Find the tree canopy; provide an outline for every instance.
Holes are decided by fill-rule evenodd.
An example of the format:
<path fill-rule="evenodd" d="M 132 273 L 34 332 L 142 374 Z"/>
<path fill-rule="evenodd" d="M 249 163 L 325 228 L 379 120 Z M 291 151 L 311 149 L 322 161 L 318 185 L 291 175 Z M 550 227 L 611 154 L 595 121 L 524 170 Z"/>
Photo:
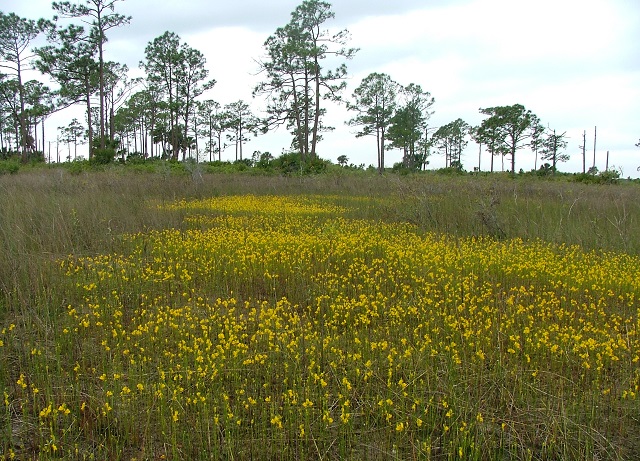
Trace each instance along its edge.
<path fill-rule="evenodd" d="M 304 0 L 291 12 L 288 22 L 278 28 L 264 41 L 264 56 L 258 60 L 260 82 L 253 88 L 253 96 L 263 100 L 265 109 L 261 116 L 247 100 L 214 101 L 208 92 L 217 82 L 210 77 L 204 54 L 182 40 L 175 32 L 167 31 L 149 41 L 140 64 L 145 77 L 130 79 L 128 66 L 104 59 L 110 30 L 130 24 L 132 18 L 118 13 L 116 9 L 123 0 L 83 0 L 79 2 L 53 2 L 54 17 L 36 21 L 0 11 L 0 147 L 6 151 L 14 149 L 26 160 L 30 152 L 44 152 L 44 122 L 50 114 L 76 104 L 84 105 L 85 116 L 73 122 L 74 141 L 87 139 L 90 160 L 97 149 L 119 151 L 122 156 L 161 157 L 175 160 L 207 154 L 211 162 L 216 152 L 219 161 L 226 146 L 236 145 L 236 159 L 243 160 L 243 144 L 259 134 L 284 126 L 291 133 L 290 154 L 298 155 L 301 162 L 315 162 L 323 134 L 333 129 L 325 122 L 332 103 L 344 103 L 352 116 L 345 124 L 355 129 L 354 137 L 375 136 L 377 171 L 385 172 L 389 148 L 402 151 L 402 168 L 423 169 L 433 148 L 445 156 L 445 166 L 462 166 L 462 155 L 470 139 L 486 147 L 493 157 L 511 158 L 511 173 L 515 172 L 517 151 L 527 147 L 544 160 L 556 164 L 567 159 L 563 138 L 553 139 L 533 113 L 519 104 L 479 109 L 485 118 L 478 126 L 472 127 L 460 118 L 437 128 L 430 139 L 428 122 L 433 113 L 435 98 L 418 83 L 400 84 L 386 73 L 372 72 L 363 78 L 346 101 L 343 94 L 347 84 L 347 62 L 356 56 L 358 49 L 350 46 L 350 31 L 331 29 L 335 14 L 330 3 L 318 0 Z M 54 83 L 54 90 L 36 80 L 23 81 L 25 69 L 36 69 Z M 48 44 L 31 49 L 31 44 L 43 32 Z M 39 140 L 35 130 L 39 125 L 43 129 Z M 79 134 L 79 123 L 85 132 Z"/>
<path fill-rule="evenodd" d="M 515 170 L 516 152 L 525 147 L 532 134 L 530 128 L 537 125 L 534 122 L 538 119 L 531 111 L 526 109 L 523 105 L 517 104 L 509 106 L 499 106 L 480 109 L 480 112 L 489 116 L 481 123 L 477 139 L 491 146 L 491 153 L 496 154 L 509 155 L 511 160 L 511 173 L 515 175 Z"/>
<path fill-rule="evenodd" d="M 14 13 L 6 14 L 0 11 L 0 69 L 8 72 L 10 76 L 14 77 L 17 84 L 18 106 L 14 112 L 19 131 L 18 135 L 22 150 L 23 160 L 26 160 L 28 151 L 33 149 L 33 142 L 27 126 L 25 100 L 26 96 L 23 81 L 23 75 L 28 66 L 28 62 L 32 57 L 29 47 L 32 41 L 40 34 L 41 30 L 36 21 L 19 17 Z"/>
<path fill-rule="evenodd" d="M 357 115 L 347 122 L 350 126 L 358 126 L 362 128 L 356 133 L 357 137 L 376 135 L 378 167 L 379 173 L 384 171 L 385 158 L 384 156 L 387 131 L 392 122 L 392 118 L 397 108 L 397 96 L 401 88 L 399 84 L 391 79 L 389 75 L 381 73 L 372 73 L 363 80 L 353 93 L 353 102 L 347 102 L 347 109 L 355 111 Z"/>
<path fill-rule="evenodd" d="M 316 0 L 306 0 L 292 12 L 290 22 L 279 29 L 263 43 L 268 56 L 260 64 L 260 70 L 267 79 L 254 88 L 254 95 L 263 95 L 267 100 L 267 126 L 277 126 L 285 124 L 293 135 L 292 146 L 304 158 L 315 159 L 318 142 L 321 138 L 321 132 L 331 129 L 322 123 L 322 118 L 326 111 L 322 104 L 324 100 L 340 101 L 340 94 L 346 86 L 345 78 L 347 74 L 346 64 L 342 63 L 333 69 L 325 69 L 322 62 L 330 56 L 334 59 L 341 58 L 347 60 L 353 58 L 358 49 L 345 47 L 350 37 L 348 31 L 344 30 L 334 34 L 323 28 L 326 21 L 333 19 L 335 15 L 329 3 Z"/>
<path fill-rule="evenodd" d="M 106 115 L 105 108 L 105 73 L 104 46 L 107 41 L 107 30 L 129 24 L 131 18 L 114 12 L 116 3 L 124 0 L 84 0 L 84 3 L 72 3 L 68 1 L 51 3 L 56 14 L 54 18 L 55 22 L 60 18 L 81 18 L 81 21 L 90 27 L 91 40 L 95 43 L 98 56 L 99 107 L 100 135 L 100 147 L 104 150 L 106 141 L 105 120 Z"/>
<path fill-rule="evenodd" d="M 403 150 L 403 157 L 402 164 L 407 168 L 411 169 L 420 168 L 425 164 L 429 146 L 427 141 L 426 124 L 432 114 L 431 108 L 436 101 L 429 92 L 424 91 L 420 85 L 412 83 L 401 89 L 399 106 L 391 120 L 391 125 L 387 133 L 393 147 Z"/>
<path fill-rule="evenodd" d="M 471 126 L 459 118 L 454 121 L 440 127 L 433 135 L 431 142 L 445 157 L 445 167 L 450 167 L 456 165 L 460 168 L 462 167 L 462 153 L 468 142 L 467 136 L 470 134 Z"/>

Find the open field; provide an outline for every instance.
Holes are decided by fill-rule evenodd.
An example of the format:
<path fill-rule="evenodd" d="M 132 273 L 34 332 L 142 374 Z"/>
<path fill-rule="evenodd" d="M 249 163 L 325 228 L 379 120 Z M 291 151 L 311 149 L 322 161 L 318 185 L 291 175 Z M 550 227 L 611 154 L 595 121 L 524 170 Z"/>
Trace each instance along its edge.
<path fill-rule="evenodd" d="M 72 175 L 61 169 L 0 176 L 0 450 L 7 459 L 343 459 L 610 460 L 637 459 L 640 452 L 640 188 L 637 184 L 588 185 L 531 178 L 354 175 L 301 177 L 222 175 L 188 176 L 126 173 L 118 170 Z"/>

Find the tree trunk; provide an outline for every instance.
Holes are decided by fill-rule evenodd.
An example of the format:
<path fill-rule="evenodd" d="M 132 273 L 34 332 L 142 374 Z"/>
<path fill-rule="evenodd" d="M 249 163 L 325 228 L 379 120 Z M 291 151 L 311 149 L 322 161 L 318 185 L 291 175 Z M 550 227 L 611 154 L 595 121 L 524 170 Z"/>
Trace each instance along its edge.
<path fill-rule="evenodd" d="M 20 138 L 20 126 L 19 122 L 15 123 L 14 127 L 15 135 L 15 144 L 16 152 L 19 152 L 21 147 Z"/>
<path fill-rule="evenodd" d="M 210 115 L 209 120 L 209 152 L 210 156 L 209 157 L 209 161 L 212 162 L 213 160 L 213 125 L 212 127 L 213 121 Z"/>
<path fill-rule="evenodd" d="M 381 155 L 380 142 L 380 133 L 381 129 L 377 126 L 376 132 L 377 152 L 378 169 L 379 173 L 382 171 Z"/>
<path fill-rule="evenodd" d="M 185 160 L 185 157 L 187 148 L 189 148 L 189 152 L 191 151 L 190 148 L 190 144 L 188 140 L 188 130 L 189 118 L 190 106 L 189 101 L 185 101 L 185 115 L 184 119 L 185 121 L 183 137 L 183 144 L 184 142 L 183 151 L 183 160 Z"/>
<path fill-rule="evenodd" d="M 100 76 L 100 112 L 99 116 L 100 120 L 100 146 L 103 150 L 105 147 L 105 128 L 104 105 L 104 72 L 102 58 L 102 47 L 100 47 L 100 68 L 99 72 Z"/>
<path fill-rule="evenodd" d="M 156 117 L 156 109 L 154 106 L 151 112 L 151 117 L 149 131 L 151 135 L 151 143 L 150 156 L 153 158 L 156 152 L 155 145 L 155 143 L 153 139 L 153 133 L 155 129 Z"/>
<path fill-rule="evenodd" d="M 90 88 L 89 77 L 87 76 L 85 77 L 86 99 L 87 110 L 88 130 L 88 138 L 89 158 L 90 161 L 93 157 L 93 132 L 91 116 L 91 102 L 90 98 L 91 94 Z"/>
<path fill-rule="evenodd" d="M 100 146 L 103 150 L 105 147 L 105 113 L 104 109 L 105 103 L 104 78 L 104 62 L 103 55 L 104 33 L 100 8 L 96 8 L 97 16 L 97 23 L 99 34 L 99 44 L 98 48 L 99 54 L 99 85 L 100 107 Z"/>
<path fill-rule="evenodd" d="M 314 122 L 312 138 L 311 155 L 311 159 L 312 161 L 316 159 L 316 151 L 318 131 L 319 127 L 320 111 L 320 66 L 318 61 L 318 57 L 316 55 L 314 65 L 315 63 L 315 105 Z"/>
<path fill-rule="evenodd" d="M 239 146 L 240 160 L 243 160 L 243 154 L 242 150 L 243 146 L 242 147 L 243 141 L 243 136 L 242 123 L 243 125 L 242 119 L 242 115 L 240 115 L 239 134 L 238 138 Z"/>
<path fill-rule="evenodd" d="M 109 135 L 110 140 L 111 140 L 115 139 L 115 131 L 114 116 L 115 118 L 113 103 L 109 109 L 110 114 L 109 115 L 109 129 L 110 137 Z"/>
<path fill-rule="evenodd" d="M 490 150 L 491 155 L 490 172 L 493 173 L 494 171 L 494 159 L 495 155 L 494 148 L 494 144 L 492 143 Z"/>
<path fill-rule="evenodd" d="M 33 125 L 34 135 L 33 147 L 34 151 L 37 151 L 38 149 L 38 140 L 37 135 L 38 137 L 37 130 L 38 132 L 37 127 L 38 123 L 36 120 Z"/>
<path fill-rule="evenodd" d="M 196 162 L 199 162 L 198 143 L 198 120 L 196 116 L 194 115 L 193 121 L 194 141 L 195 154 L 196 158 Z"/>
<path fill-rule="evenodd" d="M 133 132 L 134 148 L 134 152 L 138 153 L 138 143 L 137 132 L 137 128 L 134 123 Z M 128 132 L 127 134 L 127 150 L 129 151 L 130 146 L 130 142 Z"/>
<path fill-rule="evenodd" d="M 515 153 L 516 149 L 515 148 L 515 143 L 511 151 L 511 170 L 512 174 L 515 174 Z"/>
<path fill-rule="evenodd" d="M 556 133 L 554 129 L 553 136 L 553 148 L 552 146 L 553 152 L 553 167 L 552 174 L 555 175 L 557 162 L 557 142 Z"/>
<path fill-rule="evenodd" d="M 309 84 L 309 77 L 307 69 L 305 65 L 305 70 L 304 99 L 305 97 L 304 106 L 305 107 L 304 114 L 304 123 L 303 128 L 304 142 L 303 147 L 304 153 L 301 153 L 301 160 L 304 160 L 309 154 L 309 120 L 310 116 L 309 97 L 309 93 L 310 89 Z"/>
<path fill-rule="evenodd" d="M 302 126 L 302 121 L 300 111 L 300 104 L 299 97 L 296 84 L 295 75 L 291 72 L 288 77 L 291 79 L 291 83 L 293 98 L 293 107 L 295 118 L 296 134 L 296 138 L 297 148 L 300 154 L 302 160 L 303 152 L 303 146 L 304 140 Z"/>
<path fill-rule="evenodd" d="M 380 157 L 381 161 L 380 166 L 380 174 L 384 173 L 385 169 L 385 129 L 383 126 L 381 129 L 381 134 Z"/>
<path fill-rule="evenodd" d="M 27 131 L 25 117 L 24 89 L 22 82 L 20 59 L 18 59 L 17 64 L 17 73 L 19 94 L 20 104 L 20 113 L 18 118 L 20 129 L 21 142 L 20 143 L 22 150 L 22 161 L 26 163 L 28 159 L 27 152 Z"/>

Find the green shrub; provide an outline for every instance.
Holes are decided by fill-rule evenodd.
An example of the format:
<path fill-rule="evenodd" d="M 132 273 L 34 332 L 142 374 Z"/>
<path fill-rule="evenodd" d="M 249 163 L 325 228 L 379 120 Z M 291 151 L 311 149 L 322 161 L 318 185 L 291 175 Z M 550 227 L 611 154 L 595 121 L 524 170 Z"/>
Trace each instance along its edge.
<path fill-rule="evenodd" d="M 20 165 L 18 161 L 12 160 L 4 160 L 0 161 L 0 175 L 3 174 L 13 174 L 17 173 L 20 168 Z"/>
<path fill-rule="evenodd" d="M 618 171 L 614 170 L 607 170 L 602 172 L 601 171 L 599 175 L 598 174 L 599 182 L 605 184 L 610 184 L 617 183 L 620 177 L 620 175 Z"/>
<path fill-rule="evenodd" d="M 283 174 L 287 175 L 299 173 L 302 173 L 301 162 L 301 155 L 298 153 L 283 153 L 282 155 L 273 160 L 272 165 Z"/>
<path fill-rule="evenodd" d="M 588 173 L 579 173 L 574 175 L 574 181 L 579 182 L 585 183 L 602 184 L 617 184 L 620 178 L 620 173 L 615 170 L 606 170 L 598 173 L 597 167 L 590 168 Z"/>
<path fill-rule="evenodd" d="M 302 160 L 300 153 L 291 152 L 289 153 L 284 153 L 280 156 L 272 161 L 271 163 L 274 169 L 285 175 L 299 174 L 300 175 L 314 175 L 326 172 L 330 162 L 318 157 L 312 160 Z"/>
<path fill-rule="evenodd" d="M 115 158 L 116 154 L 116 150 L 112 148 L 104 147 L 106 148 L 97 148 L 94 150 L 94 154 L 92 159 L 93 163 L 100 165 L 105 165 L 113 162 Z"/>
<path fill-rule="evenodd" d="M 232 163 L 237 171 L 245 171 L 250 168 L 251 168 L 253 163 L 251 159 L 240 159 L 242 160 L 237 160 Z"/>
<path fill-rule="evenodd" d="M 126 157 L 126 163 L 129 164 L 141 164 L 145 163 L 146 160 L 143 154 L 139 152 L 132 152 L 134 153 L 129 153 Z"/>
<path fill-rule="evenodd" d="M 444 168 L 441 168 L 435 171 L 439 174 L 446 175 L 461 175 L 465 174 L 465 170 L 461 167 L 463 166 L 457 162 L 453 162 L 456 164 L 452 164 L 452 166 Z"/>
<path fill-rule="evenodd" d="M 73 160 L 75 161 L 64 163 L 63 165 L 71 174 L 76 175 L 81 173 L 90 169 L 91 165 L 89 161 L 83 160 Z"/>

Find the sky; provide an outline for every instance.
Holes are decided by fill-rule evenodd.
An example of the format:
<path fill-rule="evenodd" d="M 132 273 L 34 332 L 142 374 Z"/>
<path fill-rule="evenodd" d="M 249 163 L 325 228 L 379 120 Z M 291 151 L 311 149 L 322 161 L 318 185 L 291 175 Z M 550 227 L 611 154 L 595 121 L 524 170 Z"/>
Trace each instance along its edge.
<path fill-rule="evenodd" d="M 347 64 L 349 76 L 343 98 L 350 99 L 354 89 L 372 72 L 385 72 L 401 84 L 417 83 L 436 99 L 428 126 L 433 129 L 460 118 L 475 126 L 483 120 L 479 108 L 520 103 L 537 115 L 545 126 L 567 136 L 569 161 L 558 168 L 563 171 L 582 171 L 583 134 L 586 130 L 587 169 L 594 164 L 594 137 L 595 133 L 595 167 L 604 171 L 609 151 L 609 168 L 615 168 L 625 177 L 640 177 L 640 148 L 634 145 L 640 141 L 640 0 L 353 0 L 335 0 L 331 3 L 336 18 L 324 24 L 332 33 L 346 28 L 351 34 L 350 46 L 361 49 Z M 204 53 L 211 76 L 218 82 L 207 96 L 224 105 L 241 99 L 250 103 L 257 116 L 265 109 L 264 99 L 252 99 L 252 90 L 261 79 L 257 62 L 264 58 L 264 41 L 279 27 L 285 25 L 301 0 L 184 0 L 180 2 L 159 2 L 155 0 L 119 0 L 115 11 L 132 17 L 130 25 L 110 31 L 105 58 L 129 65 L 131 77 L 143 75 L 139 68 L 146 44 L 166 31 L 176 32 L 186 44 Z M 355 129 L 344 123 L 355 115 L 343 106 L 328 105 L 325 123 L 336 128 L 318 145 L 319 156 L 333 160 L 344 154 L 352 164 L 376 164 L 376 142 L 374 137 L 355 138 Z M 51 1 L 43 0 L 0 0 L 0 10 L 29 18 L 52 17 Z M 256 151 L 278 154 L 290 147 L 291 135 L 283 128 L 255 139 L 244 145 L 245 157 Z M 489 169 L 490 156 L 470 141 L 461 161 L 467 171 L 480 164 L 481 170 Z M 49 140 L 55 138 L 55 126 L 66 125 L 74 117 L 83 118 L 80 106 L 57 114 L 47 129 Z M 536 164 L 534 153 L 522 149 L 516 155 L 516 169 L 531 170 Z M 400 150 L 387 153 L 387 167 L 402 159 Z M 433 153 L 429 168 L 444 167 L 444 157 Z M 232 147 L 223 152 L 223 160 L 236 158 Z M 499 158 L 495 168 L 501 169 Z"/>

